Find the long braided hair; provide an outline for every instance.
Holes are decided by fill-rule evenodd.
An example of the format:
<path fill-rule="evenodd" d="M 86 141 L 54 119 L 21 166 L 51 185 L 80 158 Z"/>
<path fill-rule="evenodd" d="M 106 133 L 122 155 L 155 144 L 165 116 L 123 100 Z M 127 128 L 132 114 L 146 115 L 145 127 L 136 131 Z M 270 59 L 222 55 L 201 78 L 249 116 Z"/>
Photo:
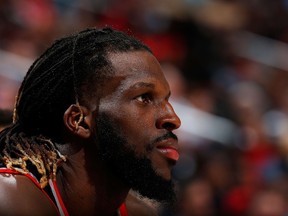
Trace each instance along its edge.
<path fill-rule="evenodd" d="M 15 169 L 22 173 L 34 171 L 38 177 L 42 188 L 46 186 L 50 178 L 55 180 L 57 168 L 67 158 L 56 149 L 55 142 L 61 143 L 61 130 L 64 126 L 63 121 L 63 115 L 65 111 L 71 104 L 84 105 L 88 103 L 94 97 L 100 82 L 106 77 L 113 72 L 111 65 L 107 57 L 109 53 L 122 52 L 126 52 L 136 50 L 144 50 L 150 52 L 149 48 L 136 39 L 121 32 L 108 28 L 98 29 L 94 28 L 90 28 L 73 35 L 58 40 L 39 57 L 30 67 L 20 87 L 16 101 L 14 113 L 14 123 L 0 133 L 0 161 L 8 168 Z"/>

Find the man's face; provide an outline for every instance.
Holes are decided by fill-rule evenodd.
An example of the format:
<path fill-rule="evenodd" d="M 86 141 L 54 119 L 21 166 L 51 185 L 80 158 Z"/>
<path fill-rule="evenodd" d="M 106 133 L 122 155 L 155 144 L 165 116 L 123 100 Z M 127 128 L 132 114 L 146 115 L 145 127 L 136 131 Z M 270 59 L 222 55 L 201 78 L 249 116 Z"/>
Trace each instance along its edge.
<path fill-rule="evenodd" d="M 179 157 L 178 150 L 177 137 L 171 132 L 180 126 L 180 121 L 168 100 L 170 93 L 169 87 L 158 62 L 153 55 L 145 51 L 110 54 L 110 59 L 115 70 L 115 75 L 104 84 L 96 118 L 97 119 L 96 134 L 99 145 L 100 155 L 112 171 L 133 189 L 139 191 L 142 195 L 160 200 L 170 199 L 172 190 L 171 175 L 171 169 Z"/>

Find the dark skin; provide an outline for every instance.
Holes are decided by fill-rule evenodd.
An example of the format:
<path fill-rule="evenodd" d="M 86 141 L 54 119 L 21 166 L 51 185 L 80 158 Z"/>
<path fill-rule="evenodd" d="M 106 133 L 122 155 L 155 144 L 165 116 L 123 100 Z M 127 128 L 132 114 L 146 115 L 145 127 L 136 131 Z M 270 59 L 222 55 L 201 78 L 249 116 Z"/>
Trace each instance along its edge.
<path fill-rule="evenodd" d="M 133 51 L 124 53 L 111 53 L 109 56 L 116 73 L 104 83 L 95 100 L 91 100 L 89 105 L 79 107 L 75 105 L 71 105 L 64 114 L 64 123 L 66 127 L 66 144 L 57 146 L 62 154 L 67 155 L 68 161 L 62 164 L 57 174 L 57 183 L 62 198 L 68 211 L 72 215 L 109 215 L 113 216 L 122 203 L 126 200 L 129 215 L 155 215 L 157 211 L 131 194 L 128 195 L 130 188 L 106 168 L 104 162 L 95 156 L 95 147 L 98 143 L 90 141 L 96 130 L 95 121 L 100 113 L 105 113 L 117 124 L 127 139 L 127 145 L 133 146 L 136 155 L 150 159 L 153 167 L 162 178 L 167 180 L 171 179 L 171 167 L 176 162 L 168 158 L 157 147 L 171 146 L 177 150 L 177 140 L 168 138 L 154 145 L 149 153 L 145 150 L 148 144 L 154 139 L 170 131 L 177 129 L 180 125 L 180 121 L 168 100 L 170 95 L 170 89 L 159 64 L 155 57 L 147 51 Z M 42 215 L 58 215 L 52 205 L 39 189 L 28 179 L 22 176 L 10 176 L 0 175 L 0 214 L 23 214 L 25 209 L 28 215 Z M 84 116 L 83 120 L 79 123 L 81 111 Z M 22 188 L 20 193 L 18 187 Z"/>

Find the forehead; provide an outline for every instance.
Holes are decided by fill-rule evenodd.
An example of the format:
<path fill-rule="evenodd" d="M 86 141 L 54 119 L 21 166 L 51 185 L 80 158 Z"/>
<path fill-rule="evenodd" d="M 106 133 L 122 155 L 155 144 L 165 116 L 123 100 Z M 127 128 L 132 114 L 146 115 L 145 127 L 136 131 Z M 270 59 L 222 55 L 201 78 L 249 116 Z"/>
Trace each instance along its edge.
<path fill-rule="evenodd" d="M 114 70 L 113 78 L 114 82 L 118 83 L 118 85 L 132 85 L 138 82 L 145 82 L 160 86 L 169 89 L 169 86 L 165 78 L 160 65 L 156 58 L 150 53 L 146 51 L 130 51 L 132 52 L 116 53 L 110 53 L 108 57 L 111 62 L 112 66 Z"/>

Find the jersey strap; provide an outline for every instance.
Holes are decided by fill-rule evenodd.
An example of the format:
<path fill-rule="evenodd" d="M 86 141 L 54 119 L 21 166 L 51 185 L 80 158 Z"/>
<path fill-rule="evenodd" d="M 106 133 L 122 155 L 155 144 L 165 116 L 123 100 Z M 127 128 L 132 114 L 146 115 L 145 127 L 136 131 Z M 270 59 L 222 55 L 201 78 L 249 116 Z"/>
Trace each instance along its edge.
<path fill-rule="evenodd" d="M 60 195 L 56 182 L 57 181 L 54 181 L 50 179 L 49 180 L 49 185 L 53 194 L 54 198 L 56 202 L 56 204 L 58 208 L 59 212 L 61 216 L 69 216 L 69 214 Z"/>

